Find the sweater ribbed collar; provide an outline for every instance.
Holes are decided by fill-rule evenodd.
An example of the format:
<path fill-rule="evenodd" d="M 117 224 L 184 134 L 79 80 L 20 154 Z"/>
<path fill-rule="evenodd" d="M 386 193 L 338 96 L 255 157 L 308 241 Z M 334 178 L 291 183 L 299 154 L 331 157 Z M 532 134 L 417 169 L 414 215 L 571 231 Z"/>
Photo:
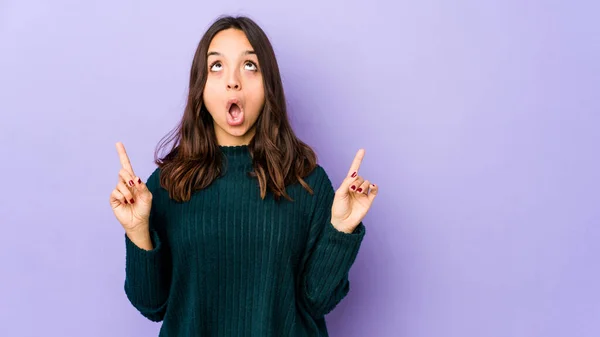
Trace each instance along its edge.
<path fill-rule="evenodd" d="M 252 170 L 252 158 L 249 149 L 248 145 L 239 145 L 235 146 L 218 146 L 224 156 L 225 163 L 225 167 L 230 169 L 235 169 L 236 171 L 240 169 L 246 171 Z"/>

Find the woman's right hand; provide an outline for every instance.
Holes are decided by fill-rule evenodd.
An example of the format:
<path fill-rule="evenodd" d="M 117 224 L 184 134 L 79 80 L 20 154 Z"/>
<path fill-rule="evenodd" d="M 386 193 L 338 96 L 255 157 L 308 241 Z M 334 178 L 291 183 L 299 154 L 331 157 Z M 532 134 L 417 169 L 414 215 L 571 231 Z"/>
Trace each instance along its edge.
<path fill-rule="evenodd" d="M 117 219 L 121 224 L 128 235 L 137 234 L 144 236 L 150 235 L 148 227 L 150 212 L 152 204 L 152 194 L 142 180 L 136 176 L 132 168 L 123 144 L 119 141 L 116 145 L 121 164 L 121 169 L 119 173 L 119 179 L 116 187 L 112 192 L 110 196 L 110 204 Z"/>

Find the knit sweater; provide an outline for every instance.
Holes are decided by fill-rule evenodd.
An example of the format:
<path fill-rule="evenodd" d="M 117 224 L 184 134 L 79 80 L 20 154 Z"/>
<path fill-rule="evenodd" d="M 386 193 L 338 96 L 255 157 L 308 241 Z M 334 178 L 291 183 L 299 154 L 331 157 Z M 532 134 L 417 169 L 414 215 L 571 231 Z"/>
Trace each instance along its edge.
<path fill-rule="evenodd" d="M 294 201 L 283 198 L 277 201 L 270 193 L 262 200 L 257 179 L 247 175 L 252 171 L 252 159 L 247 145 L 218 147 L 224 156 L 224 173 L 207 188 L 194 192 L 188 202 L 175 202 L 159 184 L 160 168 L 155 169 L 147 180 L 147 185 L 153 195 L 149 226 L 154 249 L 147 251 L 138 247 L 125 236 L 126 260 L 125 292 L 132 305 L 149 320 L 162 323 L 159 336 L 241 337 L 328 336 L 325 317 L 349 292 L 348 273 L 355 259 L 366 230 L 362 221 L 352 234 L 339 231 L 331 224 L 331 210 L 334 194 L 333 186 L 324 169 L 319 165 L 304 179 L 315 192 L 312 196 L 298 183 L 287 186 L 286 191 Z"/>

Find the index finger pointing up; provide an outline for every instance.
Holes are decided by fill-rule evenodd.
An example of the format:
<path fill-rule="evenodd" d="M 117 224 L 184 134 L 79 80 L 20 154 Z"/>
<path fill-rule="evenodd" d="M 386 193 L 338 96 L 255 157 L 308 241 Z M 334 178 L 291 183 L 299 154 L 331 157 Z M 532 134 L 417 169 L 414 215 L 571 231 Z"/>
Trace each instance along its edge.
<path fill-rule="evenodd" d="M 134 172 L 127 154 L 124 145 L 120 142 L 119 141 L 116 145 L 117 150 L 121 164 L 122 168 L 128 171 L 133 175 L 135 176 Z"/>
<path fill-rule="evenodd" d="M 359 169 L 363 159 L 365 152 L 365 150 L 363 149 L 359 149 L 351 165 L 350 169 L 348 173 L 349 176 L 353 174 L 354 172 L 358 172 Z"/>

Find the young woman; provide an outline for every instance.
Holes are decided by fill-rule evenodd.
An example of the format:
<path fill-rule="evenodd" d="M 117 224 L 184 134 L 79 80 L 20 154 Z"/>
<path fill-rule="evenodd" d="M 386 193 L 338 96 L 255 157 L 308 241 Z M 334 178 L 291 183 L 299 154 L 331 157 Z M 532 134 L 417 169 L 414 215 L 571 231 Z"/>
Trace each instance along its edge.
<path fill-rule="evenodd" d="M 328 336 L 324 318 L 349 292 L 348 272 L 355 259 L 366 230 L 362 222 L 379 189 L 357 173 L 365 151 L 359 150 L 346 177 L 336 191 L 323 168 L 317 164 L 314 151 L 296 137 L 289 124 L 280 74 L 272 46 L 262 29 L 247 17 L 223 17 L 215 21 L 202 38 L 196 51 L 190 73 L 189 95 L 181 123 L 157 146 L 157 152 L 172 142 L 165 156 L 155 161 L 158 166 L 145 183 L 135 174 L 122 143 L 116 144 L 122 165 L 117 186 L 111 193 L 110 203 L 116 217 L 125 230 L 126 260 L 125 291 L 130 302 L 143 315 L 154 322 L 163 321 L 159 336 Z"/>

